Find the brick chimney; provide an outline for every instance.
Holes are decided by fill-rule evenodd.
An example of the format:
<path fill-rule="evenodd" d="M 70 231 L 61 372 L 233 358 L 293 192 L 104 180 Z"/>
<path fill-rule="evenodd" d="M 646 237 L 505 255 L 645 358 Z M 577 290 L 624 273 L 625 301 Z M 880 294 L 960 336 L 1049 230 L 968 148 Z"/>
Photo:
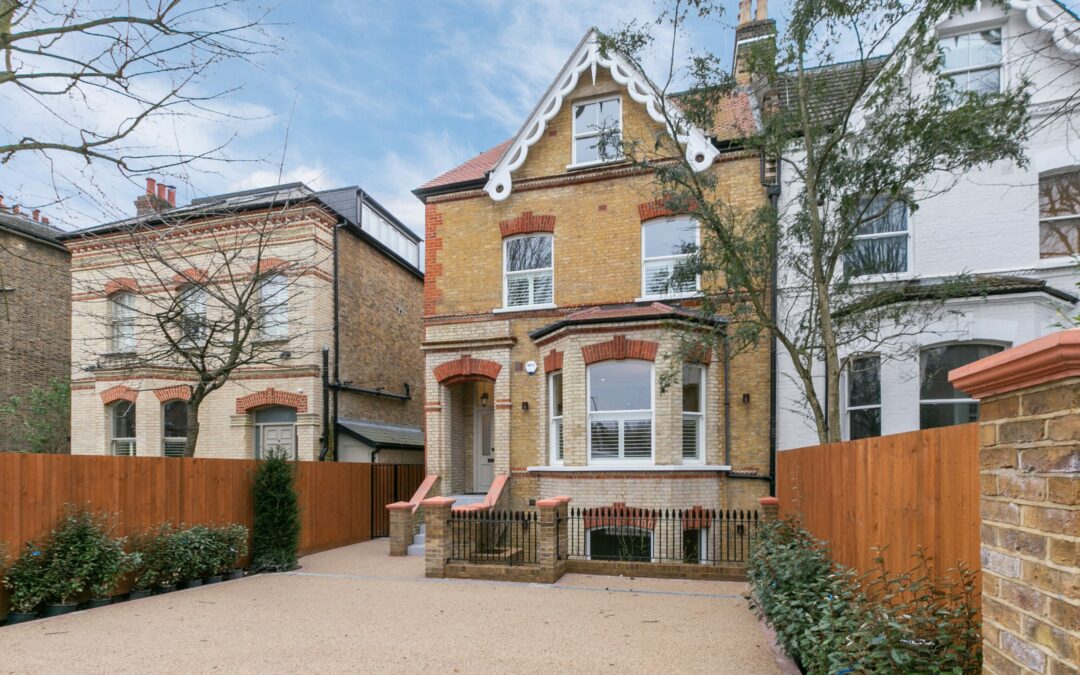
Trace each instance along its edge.
<path fill-rule="evenodd" d="M 136 217 L 142 217 L 165 210 L 175 205 L 175 194 L 172 205 L 167 199 L 167 186 L 158 182 L 153 178 L 146 178 L 146 192 L 135 199 Z"/>
<path fill-rule="evenodd" d="M 776 29 L 776 24 L 774 20 L 768 18 L 767 0 L 757 0 L 756 13 L 751 20 L 751 0 L 740 0 L 738 18 L 739 22 L 735 34 L 735 51 L 733 61 L 733 72 L 739 85 L 749 85 L 751 78 L 746 61 L 750 50 L 763 45 L 772 45 L 775 49 Z"/>

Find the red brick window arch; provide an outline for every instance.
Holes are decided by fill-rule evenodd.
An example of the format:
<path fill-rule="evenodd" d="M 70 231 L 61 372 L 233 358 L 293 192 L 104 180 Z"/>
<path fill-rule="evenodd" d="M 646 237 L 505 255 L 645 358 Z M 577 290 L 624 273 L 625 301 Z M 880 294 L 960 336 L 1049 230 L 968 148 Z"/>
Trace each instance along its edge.
<path fill-rule="evenodd" d="M 450 386 L 464 382 L 477 381 L 493 382 L 497 379 L 502 367 L 499 363 L 490 360 L 474 358 L 468 355 L 464 355 L 459 358 L 439 365 L 432 370 L 437 381 L 444 386 Z"/>
<path fill-rule="evenodd" d="M 235 410 L 237 414 L 246 414 L 257 408 L 272 406 L 282 406 L 296 409 L 296 413 L 306 413 L 308 409 L 308 400 L 306 395 L 298 393 L 279 391 L 272 387 L 237 398 Z"/>

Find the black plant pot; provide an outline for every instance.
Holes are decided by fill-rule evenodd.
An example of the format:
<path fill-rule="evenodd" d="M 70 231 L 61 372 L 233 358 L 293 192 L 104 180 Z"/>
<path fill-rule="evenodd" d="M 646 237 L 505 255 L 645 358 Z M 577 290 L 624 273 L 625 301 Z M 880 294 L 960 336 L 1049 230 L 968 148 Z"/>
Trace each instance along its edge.
<path fill-rule="evenodd" d="M 86 605 L 86 609 L 93 609 L 102 607 L 107 606 L 112 603 L 113 599 L 110 597 L 101 597 L 99 598 L 93 598 L 87 601 Z"/>
<path fill-rule="evenodd" d="M 35 619 L 39 616 L 37 612 L 10 612 L 7 616 L 7 618 L 4 624 L 9 626 L 30 621 Z"/>
<path fill-rule="evenodd" d="M 128 596 L 129 600 L 134 600 L 149 597 L 152 593 L 152 589 L 146 588 L 141 589 L 133 589 L 129 592 Z"/>
<path fill-rule="evenodd" d="M 157 590 L 158 594 L 170 593 L 176 590 L 176 584 L 168 584 L 166 585 L 160 585 Z"/>
<path fill-rule="evenodd" d="M 184 588 L 188 588 L 187 589 L 199 587 L 203 585 L 202 579 L 191 579 L 183 582 Z"/>
<path fill-rule="evenodd" d="M 244 577 L 244 570 L 240 569 L 235 569 L 228 573 L 227 577 L 229 580 L 233 580 L 240 579 Z"/>
<path fill-rule="evenodd" d="M 78 606 L 76 603 L 47 603 L 42 613 L 42 617 L 54 617 L 66 614 L 77 610 Z"/>
<path fill-rule="evenodd" d="M 204 585 L 209 584 L 214 584 L 218 583 L 222 581 L 222 575 L 211 575 L 213 576 L 204 577 L 202 581 Z"/>

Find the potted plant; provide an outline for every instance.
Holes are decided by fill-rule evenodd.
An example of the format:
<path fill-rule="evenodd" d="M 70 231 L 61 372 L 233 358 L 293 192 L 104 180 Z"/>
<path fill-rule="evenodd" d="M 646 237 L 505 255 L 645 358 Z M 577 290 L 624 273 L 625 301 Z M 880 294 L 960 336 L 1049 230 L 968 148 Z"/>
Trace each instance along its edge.
<path fill-rule="evenodd" d="M 12 625 L 28 621 L 37 617 L 37 609 L 47 594 L 44 560 L 41 550 L 28 542 L 23 552 L 7 570 L 3 578 L 3 586 L 8 589 L 11 608 L 5 624 Z"/>
<path fill-rule="evenodd" d="M 104 543 L 110 541 L 103 519 L 84 510 L 67 509 L 56 528 L 50 533 L 47 544 L 43 552 L 46 581 L 49 593 L 46 599 L 46 605 L 43 615 L 49 617 L 68 613 L 76 609 L 79 598 L 87 591 L 95 573 L 99 553 Z"/>
<path fill-rule="evenodd" d="M 231 570 L 231 556 L 230 543 L 225 528 L 221 527 L 208 528 L 208 549 L 207 564 L 203 580 L 205 585 L 221 582 L 223 574 Z"/>
<path fill-rule="evenodd" d="M 163 523 L 154 530 L 142 533 L 134 538 L 135 543 L 133 547 L 137 555 L 137 559 L 133 561 L 135 566 L 135 590 L 130 598 L 146 597 L 151 589 L 156 589 L 160 593 L 173 592 L 180 577 L 179 564 L 179 557 L 176 552 L 175 530 L 170 523 Z"/>
<path fill-rule="evenodd" d="M 112 602 L 112 595 L 121 578 L 130 569 L 131 559 L 124 550 L 124 540 L 108 538 L 102 542 L 97 552 L 97 558 L 89 585 L 91 593 L 91 598 L 87 604 L 88 608 L 104 607 Z"/>
<path fill-rule="evenodd" d="M 202 577 L 201 573 L 205 551 L 202 529 L 198 525 L 180 530 L 173 535 L 174 543 L 172 547 L 176 559 L 179 578 L 185 588 L 194 588 L 202 585 Z"/>
<path fill-rule="evenodd" d="M 133 575 L 133 586 L 127 597 L 132 600 L 149 597 L 156 582 L 156 570 L 151 566 L 147 564 L 147 557 L 144 552 L 144 535 L 138 535 L 132 538 L 132 550 L 127 554 L 128 566 Z"/>
<path fill-rule="evenodd" d="M 228 554 L 225 558 L 220 572 L 229 579 L 243 578 L 244 571 L 238 567 L 239 561 L 248 554 L 249 531 L 245 526 L 238 524 L 231 524 L 219 529 L 223 534 L 228 546 Z"/>

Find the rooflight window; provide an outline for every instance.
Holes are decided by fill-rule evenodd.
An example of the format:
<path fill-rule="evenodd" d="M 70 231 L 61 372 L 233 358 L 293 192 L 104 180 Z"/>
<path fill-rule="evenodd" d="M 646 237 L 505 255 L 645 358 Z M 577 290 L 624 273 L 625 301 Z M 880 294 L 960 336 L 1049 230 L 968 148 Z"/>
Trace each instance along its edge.
<path fill-rule="evenodd" d="M 621 100 L 617 97 L 608 99 L 596 100 L 574 105 L 573 112 L 573 154 L 572 161 L 574 165 L 597 163 L 621 158 L 621 149 L 618 145 L 621 135 Z M 605 147 L 599 147 L 601 139 L 606 133 Z"/>

